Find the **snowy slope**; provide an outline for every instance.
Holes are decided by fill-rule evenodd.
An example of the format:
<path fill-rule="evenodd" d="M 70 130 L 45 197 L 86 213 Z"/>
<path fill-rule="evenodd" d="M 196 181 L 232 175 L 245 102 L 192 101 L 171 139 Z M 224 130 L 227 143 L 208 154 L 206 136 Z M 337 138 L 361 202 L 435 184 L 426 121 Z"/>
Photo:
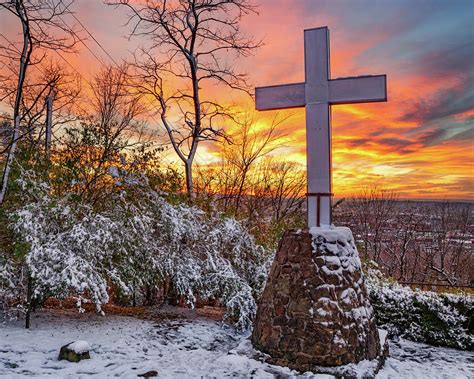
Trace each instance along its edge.
<path fill-rule="evenodd" d="M 232 329 L 212 320 L 190 316 L 192 312 L 187 313 L 188 318 L 162 321 L 147 321 L 128 317 L 110 316 L 104 317 L 88 314 L 40 312 L 33 320 L 32 329 L 28 331 L 22 328 L 20 323 L 10 323 L 0 326 L 0 378 L 40 377 L 67 378 L 86 378 L 92 376 L 100 378 L 115 377 L 132 378 L 151 370 L 157 370 L 159 378 L 224 378 L 229 377 L 248 378 L 289 378 L 298 377 L 297 373 L 288 369 L 269 365 L 260 361 L 261 355 L 252 349 L 246 335 L 238 334 Z M 442 348 L 437 348 L 401 340 L 391 344 L 391 356 L 378 378 L 474 378 L 474 358 L 472 353 Z M 76 340 L 86 340 L 91 346 L 91 359 L 82 361 L 77 364 L 56 360 L 61 346 Z M 312 376 L 308 373 L 301 378 L 331 378 L 325 375 Z"/>

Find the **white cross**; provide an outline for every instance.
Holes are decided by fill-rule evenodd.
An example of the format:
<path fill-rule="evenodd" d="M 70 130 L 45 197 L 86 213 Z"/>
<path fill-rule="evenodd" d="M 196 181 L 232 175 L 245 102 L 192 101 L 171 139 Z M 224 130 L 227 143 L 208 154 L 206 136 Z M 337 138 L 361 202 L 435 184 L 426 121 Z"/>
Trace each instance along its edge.
<path fill-rule="evenodd" d="M 305 72 L 305 82 L 256 88 L 256 110 L 270 110 L 302 107 L 306 108 L 306 135 L 307 167 L 308 227 L 331 224 L 331 198 L 332 194 L 331 159 L 331 136 L 330 117 L 331 105 L 340 104 L 375 102 L 387 101 L 386 82 L 386 75 L 353 77 L 334 79 L 330 79 L 329 50 L 329 31 L 327 27 L 304 30 Z"/>

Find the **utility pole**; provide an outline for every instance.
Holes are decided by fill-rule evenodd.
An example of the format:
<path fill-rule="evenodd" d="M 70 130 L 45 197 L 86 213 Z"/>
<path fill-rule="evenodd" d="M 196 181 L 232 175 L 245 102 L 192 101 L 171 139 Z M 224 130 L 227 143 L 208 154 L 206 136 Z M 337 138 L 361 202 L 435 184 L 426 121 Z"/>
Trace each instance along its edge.
<path fill-rule="evenodd" d="M 47 155 L 49 156 L 51 146 L 52 134 L 52 118 L 53 100 L 53 96 L 54 95 L 50 94 L 46 97 L 46 122 L 45 143 L 45 150 Z"/>

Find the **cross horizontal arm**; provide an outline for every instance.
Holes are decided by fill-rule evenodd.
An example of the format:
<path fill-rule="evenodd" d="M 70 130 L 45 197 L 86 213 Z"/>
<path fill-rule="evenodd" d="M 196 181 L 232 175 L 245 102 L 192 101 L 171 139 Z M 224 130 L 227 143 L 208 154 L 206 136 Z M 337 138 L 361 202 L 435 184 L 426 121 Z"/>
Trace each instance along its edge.
<path fill-rule="evenodd" d="M 303 107 L 305 106 L 305 83 L 297 83 L 293 84 L 280 85 L 264 87 L 256 87 L 256 110 L 273 110 L 290 108 Z"/>
<path fill-rule="evenodd" d="M 330 104 L 344 104 L 353 103 L 378 102 L 387 101 L 386 75 L 378 75 L 374 76 L 369 76 L 353 77 L 330 80 L 329 83 L 329 100 Z"/>

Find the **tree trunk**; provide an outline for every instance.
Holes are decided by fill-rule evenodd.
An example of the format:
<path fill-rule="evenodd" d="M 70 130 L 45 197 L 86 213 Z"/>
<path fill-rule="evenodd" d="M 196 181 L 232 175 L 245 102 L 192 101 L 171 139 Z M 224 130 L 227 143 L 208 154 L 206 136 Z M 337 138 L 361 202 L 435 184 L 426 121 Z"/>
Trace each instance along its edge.
<path fill-rule="evenodd" d="M 135 307 L 136 307 L 136 284 L 134 280 L 133 285 L 132 302 L 132 306 Z"/>
<path fill-rule="evenodd" d="M 241 200 L 243 193 L 243 189 L 245 184 L 246 178 L 249 168 L 250 167 L 246 166 L 243 171 L 242 176 L 239 187 L 237 197 L 235 211 L 235 215 L 237 215 L 240 207 Z"/>
<path fill-rule="evenodd" d="M 8 151 L 7 157 L 3 171 L 0 194 L 0 205 L 2 205 L 6 194 L 11 166 L 13 162 L 19 136 L 20 118 L 20 107 L 22 99 L 23 87 L 30 58 L 32 51 L 32 43 L 29 26 L 29 22 L 26 16 L 23 4 L 22 2 L 16 2 L 16 8 L 22 24 L 23 36 L 23 48 L 21 54 L 17 90 L 14 107 L 13 117 L 14 119 L 14 131 L 12 139 L 12 142 Z"/>
<path fill-rule="evenodd" d="M 20 118 L 18 115 L 15 119 L 13 136 L 12 139 L 12 143 L 8 152 L 7 157 L 5 161 L 5 166 L 3 170 L 2 183 L 0 194 L 0 206 L 3 202 L 7 191 L 9 177 L 13 163 L 18 140 L 19 130 L 19 122 Z"/>
<path fill-rule="evenodd" d="M 188 196 L 191 198 L 193 194 L 193 187 L 192 168 L 192 161 L 188 161 L 190 160 L 184 162 L 185 168 L 185 172 L 186 188 Z"/>
<path fill-rule="evenodd" d="M 32 279 L 30 275 L 28 275 L 27 292 L 27 305 L 25 319 L 25 328 L 28 329 L 30 328 L 31 314 L 31 313 L 33 306 L 33 290 Z"/>

